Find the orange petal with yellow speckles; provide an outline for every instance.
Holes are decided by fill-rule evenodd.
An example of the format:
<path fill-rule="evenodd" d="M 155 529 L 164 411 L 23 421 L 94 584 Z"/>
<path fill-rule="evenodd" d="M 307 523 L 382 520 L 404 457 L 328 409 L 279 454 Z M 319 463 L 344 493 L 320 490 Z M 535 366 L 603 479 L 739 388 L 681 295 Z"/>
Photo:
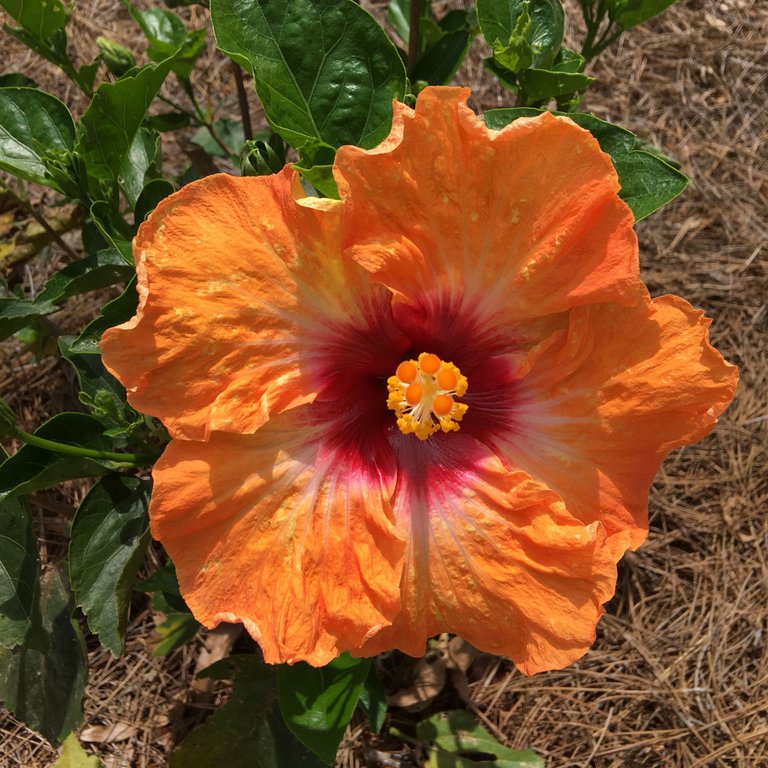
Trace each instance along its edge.
<path fill-rule="evenodd" d="M 323 339 L 337 323 L 359 324 L 371 291 L 364 270 L 341 256 L 337 201 L 297 201 L 296 175 L 287 169 L 274 177 L 247 178 L 217 175 L 190 184 L 158 205 L 157 209 L 141 227 L 135 241 L 140 305 L 136 318 L 105 333 L 101 343 L 105 364 L 126 387 L 132 406 L 162 420 L 172 436 L 206 440 L 211 430 L 251 433 L 273 414 L 313 400 L 320 382 L 314 373 Z"/>
<path fill-rule="evenodd" d="M 613 165 L 591 134 L 567 119 L 549 114 L 516 120 L 500 132 L 489 130 L 467 106 L 468 88 L 426 88 L 419 95 L 415 110 L 397 103 L 390 138 L 373 150 L 345 146 L 337 152 L 336 173 L 342 198 L 352 201 L 344 239 L 357 261 L 408 304 L 461 305 L 496 323 L 516 322 L 596 301 L 634 302 L 641 292 L 632 212 L 618 197 L 619 184 Z"/>
<path fill-rule="evenodd" d="M 388 489 L 381 488 L 388 462 L 381 456 L 374 467 L 323 444 L 322 425 L 313 424 L 309 405 L 276 416 L 253 435 L 212 434 L 208 442 L 173 440 L 153 470 L 154 486 L 150 507 L 152 534 L 162 542 L 176 566 L 181 592 L 197 619 L 210 628 L 221 622 L 242 622 L 261 646 L 267 663 L 305 661 L 320 667 L 344 651 L 361 644 L 371 634 L 390 623 L 400 608 L 399 585 L 404 544 L 395 530 Z"/>
<path fill-rule="evenodd" d="M 698 441 L 709 432 L 734 395 L 738 373 L 708 342 L 709 320 L 679 297 L 665 296 L 652 300 L 648 298 L 632 307 L 604 304 L 572 311 L 568 330 L 556 334 L 532 351 L 521 375 L 516 403 L 504 419 L 506 428 L 499 432 L 497 447 L 505 458 L 557 492 L 564 500 L 570 512 L 587 524 L 600 519 L 610 533 L 622 530 L 632 531 L 632 546 L 640 546 L 647 532 L 647 500 L 649 487 L 664 457 L 674 448 Z"/>
<path fill-rule="evenodd" d="M 370 655 L 393 647 L 415 656 L 423 655 L 427 638 L 442 631 L 455 632 L 480 649 L 511 657 L 526 675 L 565 666 L 583 655 L 595 639 L 596 625 L 615 586 L 617 551 L 629 541 L 626 535 L 609 547 L 600 525 L 585 526 L 568 512 L 559 497 L 521 471 L 507 471 L 496 457 L 479 444 L 459 433 L 443 437 L 420 452 L 406 442 L 402 445 L 400 484 L 393 504 L 402 530 L 407 532 L 408 546 L 402 584 L 402 610 L 391 626 L 384 628 L 353 654 Z"/>

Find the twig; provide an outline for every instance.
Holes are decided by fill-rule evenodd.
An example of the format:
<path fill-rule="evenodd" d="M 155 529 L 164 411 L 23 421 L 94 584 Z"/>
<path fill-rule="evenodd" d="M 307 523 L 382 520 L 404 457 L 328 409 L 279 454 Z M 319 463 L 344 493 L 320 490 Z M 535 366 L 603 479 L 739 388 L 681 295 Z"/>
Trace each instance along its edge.
<path fill-rule="evenodd" d="M 253 133 L 249 107 L 247 95 L 243 80 L 243 76 L 242 69 L 238 63 L 231 61 L 231 65 L 234 72 L 243 129 L 244 137 L 246 141 L 253 139 Z"/>
<path fill-rule="evenodd" d="M 421 0 L 411 0 L 409 37 L 408 44 L 408 52 L 407 63 L 409 76 L 413 73 L 419 57 L 420 41 Z"/>

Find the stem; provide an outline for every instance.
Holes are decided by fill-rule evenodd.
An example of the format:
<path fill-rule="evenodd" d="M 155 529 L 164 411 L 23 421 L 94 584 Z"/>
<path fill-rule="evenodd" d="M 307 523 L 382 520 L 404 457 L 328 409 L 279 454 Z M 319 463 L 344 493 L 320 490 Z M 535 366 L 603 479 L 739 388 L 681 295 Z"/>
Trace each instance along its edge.
<path fill-rule="evenodd" d="M 28 433 L 16 427 L 12 432 L 13 436 L 30 445 L 64 455 L 105 460 L 127 465 L 138 466 L 152 463 L 153 457 L 146 454 L 121 453 L 91 449 L 50 440 Z"/>
<path fill-rule="evenodd" d="M 409 38 L 407 60 L 407 66 L 409 74 L 412 74 L 414 70 L 419 57 L 420 47 L 420 29 L 421 7 L 421 0 L 411 0 Z"/>
<path fill-rule="evenodd" d="M 231 64 L 234 72 L 240 110 L 245 141 L 253 139 L 253 132 L 246 90 L 244 85 L 242 68 L 233 60 Z"/>
<path fill-rule="evenodd" d="M 0 183 L 0 188 L 16 203 L 24 208 L 37 222 L 45 231 L 68 255 L 74 259 L 81 258 L 61 237 L 35 209 L 26 197 L 22 197 L 16 194 L 11 187 L 4 183 Z"/>

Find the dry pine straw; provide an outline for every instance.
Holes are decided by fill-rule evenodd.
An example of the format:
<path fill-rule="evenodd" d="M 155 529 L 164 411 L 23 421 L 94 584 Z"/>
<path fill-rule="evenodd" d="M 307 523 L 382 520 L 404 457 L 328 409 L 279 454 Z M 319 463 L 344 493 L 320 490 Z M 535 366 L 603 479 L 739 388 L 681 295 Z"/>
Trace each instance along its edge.
<path fill-rule="evenodd" d="M 650 500 L 651 530 L 647 544 L 621 562 L 618 591 L 600 625 L 596 644 L 583 660 L 566 670 L 525 678 L 503 662 L 491 665 L 471 687 L 472 704 L 484 724 L 506 745 L 536 747 L 550 768 L 731 767 L 752 768 L 768 765 L 768 450 L 768 386 L 766 245 L 768 181 L 765 152 L 768 57 L 768 2 L 741 0 L 689 0 L 627 34 L 593 65 L 598 80 L 584 107 L 629 128 L 679 159 L 693 182 L 682 198 L 638 226 L 644 275 L 654 295 L 675 291 L 713 316 L 713 342 L 742 372 L 737 398 L 711 437 L 670 457 L 657 477 Z M 153 659 L 146 649 L 153 623 L 145 603 L 138 602 L 132 615 L 125 656 L 117 661 L 95 645 L 90 645 L 90 680 L 85 699 L 86 726 L 124 724 L 118 739 L 89 746 L 110 766 L 163 766 L 175 738 L 187 727 L 196 710 L 184 709 L 198 648 L 195 644 L 164 659 Z M 30 427 L 75 402 L 72 377 L 51 356 L 36 365 L 25 351 L 7 343 L 0 358 L 0 389 Z M 83 61 L 94 52 L 92 39 L 102 31 L 119 40 L 139 39 L 117 1 L 93 0 L 76 4 L 73 43 Z M 74 505 L 83 494 L 82 484 L 36 496 L 35 511 L 45 557 L 59 557 Z M 0 720 L 0 765 L 35 768 L 52 763 L 56 751 L 6 713 Z M 374 756 L 392 765 L 413 764 L 414 754 L 403 763 L 391 742 L 375 739 L 355 720 L 339 753 L 340 766 L 375 765 Z M 26 72 L 80 110 L 77 96 L 54 70 L 0 34 L 3 50 L 11 50 L 12 69 Z M 478 43 L 456 79 L 473 87 L 475 107 L 485 109 L 510 104 L 509 97 L 482 72 L 483 50 Z M 235 98 L 227 63 L 211 52 L 199 80 L 235 116 Z M 37 291 L 47 275 L 63 263 L 62 255 L 52 248 L 17 275 Z M 82 323 L 95 308 L 86 300 L 72 303 L 55 320 L 64 326 Z M 169 147 L 171 165 L 184 163 L 182 139 Z M 206 12 L 196 7 L 181 12 L 203 24 Z M 575 0 L 567 1 L 569 16 L 575 20 Z M 579 40 L 578 23 L 567 34 Z M 92 729 L 84 734 L 104 738 L 104 733 Z M 372 5 L 378 13 L 387 5 L 382 1 Z"/>

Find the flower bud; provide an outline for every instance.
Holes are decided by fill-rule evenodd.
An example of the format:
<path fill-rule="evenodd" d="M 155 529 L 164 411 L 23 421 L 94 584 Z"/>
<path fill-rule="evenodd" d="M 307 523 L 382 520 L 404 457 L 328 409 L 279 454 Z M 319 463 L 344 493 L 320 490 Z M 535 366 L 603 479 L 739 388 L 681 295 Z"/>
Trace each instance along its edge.
<path fill-rule="evenodd" d="M 100 50 L 103 59 L 107 67 L 111 73 L 118 77 L 123 75 L 136 65 L 136 60 L 130 50 L 118 43 L 102 36 L 97 38 L 96 42 Z"/>

